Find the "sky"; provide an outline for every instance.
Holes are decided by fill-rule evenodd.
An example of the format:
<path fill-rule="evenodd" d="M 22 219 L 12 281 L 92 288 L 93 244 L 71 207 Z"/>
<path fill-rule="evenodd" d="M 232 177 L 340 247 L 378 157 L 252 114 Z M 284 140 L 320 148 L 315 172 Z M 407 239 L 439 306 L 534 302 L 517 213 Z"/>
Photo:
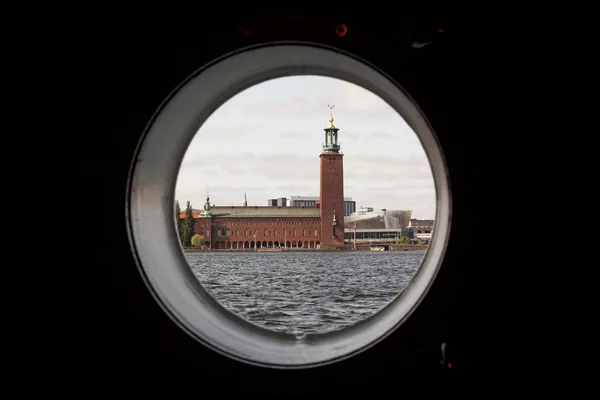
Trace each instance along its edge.
<path fill-rule="evenodd" d="M 245 191 L 249 206 L 266 206 L 268 199 L 293 196 L 319 196 L 319 160 L 329 115 L 328 105 L 334 105 L 333 114 L 344 159 L 344 195 L 356 201 L 357 208 L 361 206 L 392 210 L 413 210 L 412 218 L 433 219 L 435 215 L 435 190 L 431 169 L 423 148 L 416 135 L 399 114 L 380 98 L 369 91 L 346 81 L 318 76 L 295 76 L 271 80 L 254 86 L 239 93 L 216 110 L 200 129 L 192 141 L 183 159 L 176 187 L 176 198 L 183 208 L 189 199 L 193 208 L 202 208 L 208 189 L 212 204 L 220 206 L 243 205 Z"/>

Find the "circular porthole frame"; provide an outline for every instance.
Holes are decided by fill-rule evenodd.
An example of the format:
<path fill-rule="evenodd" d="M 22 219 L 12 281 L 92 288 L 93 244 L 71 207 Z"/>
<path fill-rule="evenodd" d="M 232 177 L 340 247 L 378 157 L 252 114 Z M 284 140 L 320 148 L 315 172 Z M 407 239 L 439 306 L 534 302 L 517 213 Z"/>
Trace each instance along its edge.
<path fill-rule="evenodd" d="M 249 364 L 274 368 L 306 368 L 324 365 L 343 360 L 367 349 L 386 337 L 402 324 L 417 307 L 428 291 L 439 270 L 448 243 L 451 221 L 451 195 L 449 178 L 444 157 L 432 128 L 416 104 L 397 84 L 373 67 L 355 57 L 321 45 L 298 43 L 274 43 L 242 49 L 227 55 L 200 69 L 174 90 L 155 113 L 139 143 L 130 170 L 126 203 L 126 217 L 130 242 L 138 268 L 148 288 L 166 313 L 185 331 L 201 343 L 224 355 Z M 224 308 L 205 290 L 188 265 L 176 234 L 174 213 L 175 189 L 180 166 L 189 145 L 202 125 L 218 107 L 243 90 L 268 80 L 295 75 L 318 75 L 340 79 L 354 83 L 378 95 L 402 116 L 419 137 L 431 165 L 436 191 L 436 228 L 423 262 L 409 285 L 378 313 L 349 327 L 331 333 L 307 335 L 299 339 L 294 335 L 270 331 L 254 325 Z"/>

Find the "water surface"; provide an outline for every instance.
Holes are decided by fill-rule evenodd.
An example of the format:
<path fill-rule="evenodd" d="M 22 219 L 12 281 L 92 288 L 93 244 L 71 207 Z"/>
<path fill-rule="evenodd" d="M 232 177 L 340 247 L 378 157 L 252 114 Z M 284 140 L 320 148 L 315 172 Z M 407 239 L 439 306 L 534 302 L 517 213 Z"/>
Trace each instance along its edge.
<path fill-rule="evenodd" d="M 347 326 L 374 314 L 389 302 L 407 286 L 424 258 L 426 251 L 344 252 L 290 251 L 284 252 L 196 252 L 185 253 L 188 261 L 194 272 L 206 289 L 226 308 L 253 323 L 268 329 L 296 334 L 329 332 Z"/>

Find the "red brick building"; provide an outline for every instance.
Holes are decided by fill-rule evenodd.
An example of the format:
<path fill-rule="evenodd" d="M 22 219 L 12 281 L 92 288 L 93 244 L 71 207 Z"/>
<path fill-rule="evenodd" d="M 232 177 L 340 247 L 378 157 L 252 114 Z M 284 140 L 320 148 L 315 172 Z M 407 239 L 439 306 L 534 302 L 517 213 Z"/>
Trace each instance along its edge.
<path fill-rule="evenodd" d="M 194 214 L 195 221 L 195 232 L 203 236 L 206 248 L 217 249 L 284 248 L 307 248 L 316 249 L 344 244 L 344 211 L 343 154 L 341 155 L 337 129 L 333 124 L 334 119 L 330 113 L 329 124 L 325 130 L 325 140 L 320 158 L 320 200 L 315 207 L 255 206 L 248 207 L 246 201 L 244 206 L 211 206 L 208 195 L 203 209 Z M 182 212 L 181 219 L 186 216 Z"/>

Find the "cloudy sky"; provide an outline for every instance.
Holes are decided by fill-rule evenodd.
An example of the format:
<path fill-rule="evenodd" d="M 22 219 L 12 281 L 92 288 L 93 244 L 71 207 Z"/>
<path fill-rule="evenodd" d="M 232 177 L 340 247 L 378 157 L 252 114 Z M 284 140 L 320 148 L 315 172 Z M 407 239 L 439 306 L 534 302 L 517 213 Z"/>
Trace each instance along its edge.
<path fill-rule="evenodd" d="M 416 135 L 399 115 L 379 97 L 351 83 L 331 78 L 308 76 L 298 76 L 271 80 L 245 90 L 221 106 L 198 131 L 183 160 L 177 183 L 176 197 L 184 207 L 188 199 L 194 208 L 202 208 L 208 187 L 212 203 L 219 205 L 242 205 L 246 190 L 249 205 L 267 205 L 267 199 L 292 196 L 319 196 L 319 160 L 329 113 L 328 104 L 336 105 L 333 111 L 344 160 L 345 197 L 351 197 L 359 206 L 393 209 L 413 209 L 413 218 L 435 218 L 435 192 L 431 170 L 424 151 Z"/>

